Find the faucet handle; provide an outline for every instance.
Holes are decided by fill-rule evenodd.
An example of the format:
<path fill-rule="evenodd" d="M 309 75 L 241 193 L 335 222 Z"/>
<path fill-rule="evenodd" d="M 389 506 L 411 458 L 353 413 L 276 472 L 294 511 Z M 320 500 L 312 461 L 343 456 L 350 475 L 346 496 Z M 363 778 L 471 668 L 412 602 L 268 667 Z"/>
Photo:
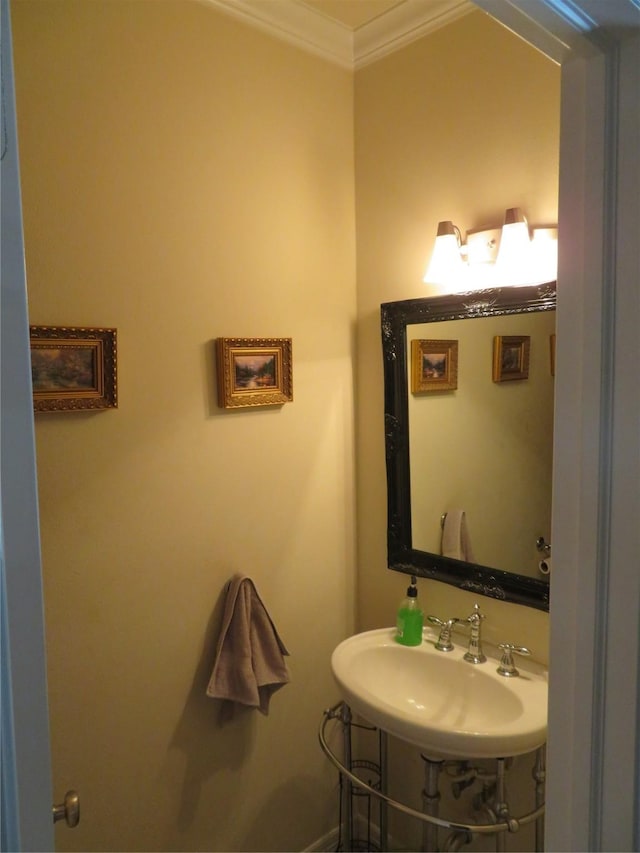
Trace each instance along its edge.
<path fill-rule="evenodd" d="M 457 618 L 452 618 L 448 620 L 442 620 L 433 615 L 428 615 L 427 620 L 441 628 L 438 640 L 435 645 L 435 648 L 441 651 L 448 652 L 453 650 L 454 646 L 451 640 L 451 632 L 454 625 L 459 622 L 464 621 Z"/>
<path fill-rule="evenodd" d="M 509 643 L 502 643 L 498 646 L 503 652 L 499 667 L 497 669 L 498 674 L 507 677 L 515 677 L 519 675 L 519 671 L 515 667 L 513 659 L 513 654 L 527 656 L 531 655 L 531 651 L 527 647 L 522 647 Z"/>

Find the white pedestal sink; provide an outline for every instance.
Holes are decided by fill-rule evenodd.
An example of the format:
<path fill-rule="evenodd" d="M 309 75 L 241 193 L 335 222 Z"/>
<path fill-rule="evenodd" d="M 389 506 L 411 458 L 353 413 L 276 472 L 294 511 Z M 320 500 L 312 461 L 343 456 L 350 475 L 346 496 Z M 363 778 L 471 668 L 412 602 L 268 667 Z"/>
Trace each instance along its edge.
<path fill-rule="evenodd" d="M 418 747 L 430 758 L 501 758 L 532 752 L 545 743 L 547 734 L 547 671 L 543 666 L 522 658 L 516 659 L 520 676 L 507 678 L 497 673 L 501 653 L 484 644 L 487 661 L 481 664 L 472 664 L 463 660 L 466 647 L 464 640 L 449 653 L 435 650 L 437 633 L 425 627 L 423 644 L 415 647 L 402 646 L 395 641 L 395 628 L 385 628 L 353 635 L 336 647 L 331 660 L 332 669 L 344 699 L 353 710 L 381 729 Z"/>

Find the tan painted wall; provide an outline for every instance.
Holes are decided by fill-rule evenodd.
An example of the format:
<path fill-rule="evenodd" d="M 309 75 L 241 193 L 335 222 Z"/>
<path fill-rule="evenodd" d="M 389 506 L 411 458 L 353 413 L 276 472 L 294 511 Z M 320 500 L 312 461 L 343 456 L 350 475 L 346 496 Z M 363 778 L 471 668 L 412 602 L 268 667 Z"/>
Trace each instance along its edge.
<path fill-rule="evenodd" d="M 55 789 L 80 788 L 84 819 L 76 832 L 58 831 L 58 849 L 295 850 L 312 842 L 337 822 L 336 778 L 316 745 L 318 715 L 335 696 L 329 672 L 330 649 L 354 629 L 354 598 L 361 629 L 391 624 L 406 580 L 386 569 L 386 523 L 379 304 L 426 293 L 421 280 L 438 219 L 451 218 L 465 228 L 498 222 L 506 206 L 521 205 L 533 222 L 556 221 L 559 70 L 478 12 L 357 73 L 355 111 L 350 75 L 220 15 L 204 4 L 176 2 L 13 0 L 28 277 L 32 322 L 119 327 L 120 409 L 102 414 L 37 417 Z M 268 719 L 251 711 L 222 729 L 215 704 L 203 696 L 219 622 L 222 585 L 236 569 L 252 574 L 292 654 L 292 684 L 276 695 Z M 293 336 L 295 402 L 274 411 L 222 413 L 215 405 L 212 340 L 220 335 Z M 546 658 L 547 615 L 486 600 L 487 635 L 512 636 Z M 450 587 L 419 582 L 427 609 L 452 614 L 473 601 Z M 355 575 L 353 380 L 357 363 L 359 577 Z M 358 268 L 356 317 L 353 116 L 355 127 Z"/>
<path fill-rule="evenodd" d="M 557 222 L 560 69 L 479 10 L 357 73 L 355 93 L 358 292 L 358 366 L 357 411 L 359 552 L 358 619 L 361 630 L 392 624 L 407 579 L 386 570 L 386 500 L 382 370 L 379 307 L 382 302 L 434 294 L 422 282 L 439 220 L 450 219 L 464 230 L 500 224 L 506 207 L 521 206 L 532 224 Z M 542 661 L 548 657 L 548 616 L 540 612 L 483 598 L 486 637 L 502 641 L 506 637 L 530 646 Z M 425 609 L 446 618 L 474 605 L 474 596 L 441 583 L 418 581 Z"/>
<path fill-rule="evenodd" d="M 464 230 L 500 224 L 506 207 L 521 206 L 532 224 L 557 222 L 560 72 L 552 63 L 478 11 L 356 73 L 355 100 L 358 306 L 357 438 L 358 458 L 358 627 L 362 630 L 394 624 L 396 609 L 406 589 L 408 577 L 386 570 L 386 499 L 380 309 L 383 302 L 435 294 L 422 281 L 439 220 L 450 219 Z M 487 618 L 483 625 L 484 638 L 493 643 L 509 640 L 527 645 L 542 662 L 548 660 L 548 614 L 482 597 L 480 604 Z M 390 770 L 393 795 L 420 810 L 424 768 L 418 752 L 393 739 L 390 745 Z M 418 580 L 419 594 L 425 611 L 445 618 L 469 614 L 477 597 L 442 583 Z M 510 777 L 511 804 L 520 815 L 532 807 L 531 759 L 519 759 Z M 420 849 L 421 825 L 390 813 L 390 834 L 410 849 Z M 464 801 L 451 801 L 450 794 L 442 802 L 442 815 L 457 815 L 460 820 L 478 820 Z M 506 840 L 508 850 L 533 850 L 532 826 Z M 493 849 L 493 840 L 479 838 L 473 842 L 473 850 Z"/>
<path fill-rule="evenodd" d="M 119 336 L 119 410 L 100 413 L 36 417 L 55 792 L 76 786 L 82 797 L 82 821 L 77 830 L 57 829 L 58 850 L 296 850 L 309 845 L 337 824 L 336 775 L 318 748 L 316 732 L 322 710 L 337 699 L 329 668 L 330 650 L 353 630 L 355 572 L 353 364 L 355 297 L 352 75 L 231 20 L 202 3 L 20 0 L 12 4 L 31 321 L 38 324 L 115 326 Z M 289 649 L 292 683 L 274 696 L 268 718 L 252 710 L 221 728 L 218 704 L 204 696 L 220 621 L 222 586 L 236 570 L 251 574 Z M 293 337 L 294 402 L 274 410 L 224 412 L 216 407 L 212 340 L 231 335 Z"/>

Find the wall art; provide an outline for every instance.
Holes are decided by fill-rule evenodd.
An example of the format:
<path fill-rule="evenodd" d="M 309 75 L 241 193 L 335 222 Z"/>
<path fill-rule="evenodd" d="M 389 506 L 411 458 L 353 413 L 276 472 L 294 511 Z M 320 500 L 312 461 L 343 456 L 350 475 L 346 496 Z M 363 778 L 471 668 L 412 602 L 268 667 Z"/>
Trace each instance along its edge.
<path fill-rule="evenodd" d="M 292 369 L 292 338 L 218 338 L 216 343 L 218 388 L 218 403 L 221 408 L 235 408 L 277 405 L 293 400 Z"/>
<path fill-rule="evenodd" d="M 63 412 L 117 408 L 117 329 L 109 328 L 30 326 L 30 337 L 34 412 Z"/>
<path fill-rule="evenodd" d="M 419 340 L 412 340 L 411 380 L 412 392 L 416 394 L 430 392 L 455 390 L 458 386 L 458 340 Z"/>
<path fill-rule="evenodd" d="M 528 379 L 529 373 L 530 336 L 494 336 L 493 365 L 493 382 L 499 382 Z"/>

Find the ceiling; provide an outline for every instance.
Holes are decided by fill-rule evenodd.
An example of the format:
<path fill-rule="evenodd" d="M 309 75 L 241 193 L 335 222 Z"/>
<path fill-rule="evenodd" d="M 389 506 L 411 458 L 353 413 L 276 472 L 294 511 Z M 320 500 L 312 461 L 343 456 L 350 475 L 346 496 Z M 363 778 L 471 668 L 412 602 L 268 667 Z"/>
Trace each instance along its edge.
<path fill-rule="evenodd" d="M 330 18 L 354 30 L 366 24 L 389 11 L 394 7 L 398 6 L 405 0 L 292 0 Z"/>
<path fill-rule="evenodd" d="M 471 0 L 202 0 L 238 19 L 346 68 L 356 69 L 370 63 L 443 26 L 472 11 L 475 7 Z"/>

